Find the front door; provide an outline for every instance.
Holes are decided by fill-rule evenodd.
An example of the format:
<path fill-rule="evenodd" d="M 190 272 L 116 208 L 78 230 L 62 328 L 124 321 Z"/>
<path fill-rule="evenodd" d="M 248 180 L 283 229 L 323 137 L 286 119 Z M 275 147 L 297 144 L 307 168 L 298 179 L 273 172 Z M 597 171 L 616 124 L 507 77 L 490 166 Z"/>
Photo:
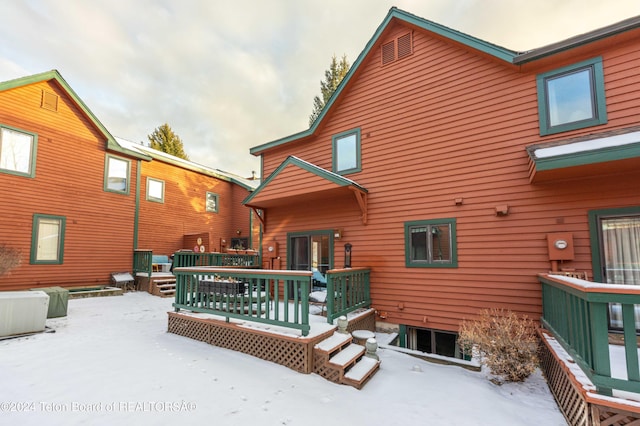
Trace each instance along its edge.
<path fill-rule="evenodd" d="M 623 215 L 599 216 L 598 220 L 601 282 L 611 284 L 640 285 L 640 214 Z M 622 329 L 622 313 L 620 304 L 610 304 L 609 311 L 611 329 Z M 636 304 L 636 329 L 640 331 L 640 306 Z"/>

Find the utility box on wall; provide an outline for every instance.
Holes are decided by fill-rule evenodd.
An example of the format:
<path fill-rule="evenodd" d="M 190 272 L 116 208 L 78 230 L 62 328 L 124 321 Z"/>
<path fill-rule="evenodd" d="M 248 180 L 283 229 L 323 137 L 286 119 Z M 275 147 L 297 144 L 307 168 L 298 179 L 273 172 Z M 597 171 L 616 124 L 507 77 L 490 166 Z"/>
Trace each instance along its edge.
<path fill-rule="evenodd" d="M 549 260 L 553 261 L 562 260 L 573 260 L 575 256 L 574 253 L 573 233 L 565 232 L 560 232 L 558 233 L 553 233 L 547 234 Z"/>

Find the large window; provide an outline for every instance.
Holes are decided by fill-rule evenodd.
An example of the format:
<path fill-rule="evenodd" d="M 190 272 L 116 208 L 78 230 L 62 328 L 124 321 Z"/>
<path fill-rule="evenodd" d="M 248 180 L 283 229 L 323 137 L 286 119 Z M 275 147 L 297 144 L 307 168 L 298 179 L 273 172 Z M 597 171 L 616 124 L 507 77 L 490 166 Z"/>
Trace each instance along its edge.
<path fill-rule="evenodd" d="M 210 192 L 206 192 L 206 211 L 209 212 L 218 213 L 218 208 L 219 198 L 218 194 L 217 194 Z"/>
<path fill-rule="evenodd" d="M 12 174 L 34 177 L 35 173 L 35 156 L 37 141 L 37 135 L 4 126 L 0 126 L 0 171 Z"/>
<path fill-rule="evenodd" d="M 105 190 L 110 191 L 128 194 L 129 190 L 130 162 L 129 160 L 124 159 L 109 155 L 106 156 L 105 173 Z"/>
<path fill-rule="evenodd" d="M 632 285 L 636 286 L 640 285 L 640 208 L 635 207 L 630 208 L 589 211 L 589 216 L 591 232 L 594 280 L 609 284 Z M 611 303 L 609 309 L 610 328 L 621 329 L 622 325 L 622 306 L 618 303 Z M 636 329 L 640 331 L 640 305 L 635 305 L 635 313 Z"/>
<path fill-rule="evenodd" d="M 31 256 L 30 261 L 31 264 L 63 264 L 64 237 L 66 217 L 37 214 L 33 215 Z"/>
<path fill-rule="evenodd" d="M 607 123 L 602 58 L 596 58 L 542 74 L 537 76 L 538 101 L 541 135 L 545 135 Z"/>
<path fill-rule="evenodd" d="M 456 235 L 456 224 L 455 219 L 440 219 L 436 220 L 413 221 L 405 223 L 405 245 L 406 267 L 457 267 Z"/>
<path fill-rule="evenodd" d="M 146 196 L 148 201 L 152 201 L 162 203 L 164 202 L 164 181 L 148 177 L 147 176 L 147 192 Z"/>
<path fill-rule="evenodd" d="M 333 159 L 333 172 L 340 174 L 347 174 L 361 171 L 360 129 L 355 129 L 335 135 L 332 139 Z"/>

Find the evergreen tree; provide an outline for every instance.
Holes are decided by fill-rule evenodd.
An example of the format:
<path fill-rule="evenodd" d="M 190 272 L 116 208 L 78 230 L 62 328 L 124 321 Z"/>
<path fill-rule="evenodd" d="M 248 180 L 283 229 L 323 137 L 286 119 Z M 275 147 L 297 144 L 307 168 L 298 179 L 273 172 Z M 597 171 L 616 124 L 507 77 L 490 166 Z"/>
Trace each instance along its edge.
<path fill-rule="evenodd" d="M 320 82 L 322 98 L 318 96 L 314 97 L 313 111 L 309 118 L 309 125 L 311 126 L 316 120 L 331 97 L 344 77 L 349 72 L 350 65 L 345 54 L 344 54 L 339 62 L 334 54 L 329 69 L 325 71 L 325 80 Z"/>
<path fill-rule="evenodd" d="M 169 125 L 165 123 L 154 130 L 154 132 L 148 136 L 151 148 L 161 151 L 186 160 L 190 160 L 186 153 L 185 154 L 183 143 L 179 136 L 175 134 Z"/>

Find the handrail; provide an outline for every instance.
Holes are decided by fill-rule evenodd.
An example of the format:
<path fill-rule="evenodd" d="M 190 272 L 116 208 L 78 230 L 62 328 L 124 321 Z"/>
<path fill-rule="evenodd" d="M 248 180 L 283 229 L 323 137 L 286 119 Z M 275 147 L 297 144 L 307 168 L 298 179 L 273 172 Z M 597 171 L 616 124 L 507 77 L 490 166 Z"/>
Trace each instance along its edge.
<path fill-rule="evenodd" d="M 174 268 L 179 267 L 212 266 L 245 267 L 243 268 L 253 267 L 257 268 L 260 267 L 260 256 L 257 254 L 220 253 L 214 253 L 186 252 L 179 251 L 174 254 L 173 264 Z"/>
<path fill-rule="evenodd" d="M 357 309 L 371 306 L 370 287 L 370 269 L 366 268 L 346 268 L 344 269 L 336 269 L 327 271 L 326 275 L 327 281 L 327 296 L 326 300 L 327 308 L 327 322 L 332 323 L 336 318 L 354 311 Z"/>
<path fill-rule="evenodd" d="M 634 305 L 640 304 L 640 288 L 635 286 L 595 283 L 573 278 L 539 273 L 538 277 L 542 287 L 543 314 L 541 320 L 544 327 L 551 332 L 594 384 L 598 392 L 604 395 L 612 395 L 612 389 L 640 393 L 640 373 L 638 365 L 638 351 L 634 310 Z M 608 303 L 621 303 L 622 313 L 627 379 L 611 377 L 611 362 L 609 352 L 608 329 Z"/>
<path fill-rule="evenodd" d="M 176 277 L 176 287 L 174 307 L 177 312 L 181 309 L 222 316 L 228 322 L 232 318 L 263 323 L 301 330 L 303 336 L 308 335 L 310 329 L 309 320 L 309 295 L 312 273 L 308 271 L 290 271 L 199 266 L 201 267 L 182 267 L 174 268 L 173 272 Z M 290 303 L 281 306 L 278 302 L 280 298 Z"/>

